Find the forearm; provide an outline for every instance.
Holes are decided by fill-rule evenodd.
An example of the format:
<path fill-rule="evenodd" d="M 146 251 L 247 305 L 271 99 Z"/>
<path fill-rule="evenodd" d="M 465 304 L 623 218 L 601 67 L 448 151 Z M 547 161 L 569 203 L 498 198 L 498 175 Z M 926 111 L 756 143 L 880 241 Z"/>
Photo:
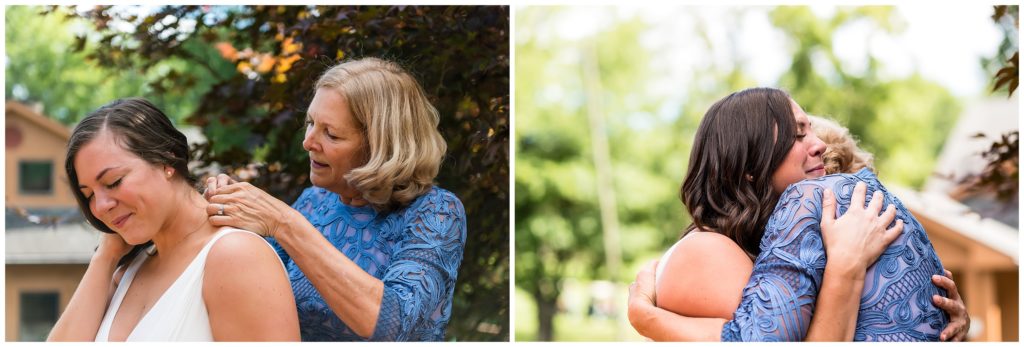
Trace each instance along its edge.
<path fill-rule="evenodd" d="M 337 249 L 314 227 L 299 212 L 293 212 L 274 235 L 275 239 L 287 252 L 338 317 L 356 333 L 363 337 L 370 337 L 375 329 L 383 295 L 384 286 L 382 281 L 370 275 Z"/>
<path fill-rule="evenodd" d="M 840 269 L 829 263 L 825 268 L 821 289 L 818 294 L 816 307 L 811 321 L 805 341 L 852 341 L 855 333 L 861 295 L 863 290 L 865 273 L 864 269 L 858 270 Z"/>
<path fill-rule="evenodd" d="M 108 305 L 114 289 L 112 278 L 116 268 L 118 258 L 97 253 L 93 256 L 83 277 L 64 311 L 49 334 L 47 341 L 90 341 L 94 340 Z"/>
<path fill-rule="evenodd" d="M 669 311 L 653 306 L 644 306 L 634 313 L 631 322 L 640 334 L 655 341 L 663 342 L 668 341 L 720 341 L 722 328 L 727 320 L 720 318 L 697 318 L 681 316 Z"/>

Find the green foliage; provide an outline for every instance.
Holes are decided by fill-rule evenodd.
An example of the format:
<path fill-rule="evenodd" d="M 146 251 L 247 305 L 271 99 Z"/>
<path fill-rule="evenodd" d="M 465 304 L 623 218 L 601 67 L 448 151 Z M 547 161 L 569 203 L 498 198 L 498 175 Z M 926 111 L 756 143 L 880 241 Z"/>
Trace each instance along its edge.
<path fill-rule="evenodd" d="M 992 18 L 998 29 L 1003 33 L 1003 37 L 997 50 L 992 58 L 981 58 L 981 65 L 993 76 L 993 92 L 1006 91 L 1008 95 L 1012 95 L 1019 83 L 1019 45 L 1017 39 L 1019 35 L 1019 5 L 1002 5 L 993 7 L 993 13 Z"/>
<path fill-rule="evenodd" d="M 89 61 L 113 69 L 134 69 L 151 73 L 165 61 L 184 61 L 165 70 L 160 79 L 149 84 L 155 91 L 199 90 L 197 106 L 187 122 L 202 127 L 210 143 L 194 149 L 197 158 L 207 165 L 215 163 L 229 171 L 256 170 L 252 183 L 285 201 L 292 201 L 308 184 L 308 154 L 301 148 L 303 116 L 313 94 L 313 83 L 323 71 L 340 59 L 374 56 L 396 61 L 415 75 L 442 116 L 440 129 L 450 148 L 437 180 L 439 185 L 454 192 L 463 202 L 467 212 L 469 236 L 459 276 L 447 337 L 458 340 L 507 340 L 509 335 L 508 190 L 508 110 L 509 86 L 508 7 L 498 6 L 367 6 L 167 6 L 139 16 L 112 7 L 99 7 L 83 13 L 99 33 L 98 44 L 84 44 Z M 198 88 L 206 78 L 216 80 L 209 89 Z M 131 30 L 120 31 L 121 23 L 130 23 Z"/>
<path fill-rule="evenodd" d="M 787 90 L 806 112 L 832 118 L 847 126 L 860 141 L 860 146 L 875 155 L 875 165 L 884 181 L 920 188 L 931 174 L 931 170 L 946 138 L 961 111 L 961 104 L 944 88 L 915 74 L 907 78 L 885 80 L 880 76 L 879 61 L 867 53 L 868 67 L 863 74 L 849 73 L 833 51 L 832 35 L 837 29 L 858 21 L 868 21 L 879 34 L 897 34 L 905 24 L 893 14 L 893 7 L 870 7 L 840 8 L 830 18 L 817 18 L 807 7 L 778 7 L 770 12 L 771 21 L 792 39 L 796 48 L 789 71 L 780 78 L 779 86 Z M 908 135 L 907 129 L 930 129 Z"/>
<path fill-rule="evenodd" d="M 647 68 L 648 54 L 637 38 L 647 27 L 638 19 L 623 20 L 602 28 L 591 37 L 601 39 L 565 40 L 552 35 L 548 27 L 559 8 L 530 8 L 516 13 L 519 42 L 517 46 L 516 191 L 516 285 L 537 303 L 537 340 L 554 339 L 556 319 L 554 309 L 567 278 L 606 279 L 621 283 L 631 280 L 632 271 L 623 271 L 608 278 L 602 237 L 603 229 L 597 203 L 597 175 L 593 162 L 582 66 L 584 55 L 593 54 L 597 61 L 601 88 L 598 102 L 606 121 L 606 134 L 610 148 L 613 184 L 617 199 L 622 257 L 626 268 L 637 261 L 649 259 L 656 248 L 676 238 L 685 221 L 674 193 L 682 177 L 687 141 L 675 133 L 673 123 L 654 116 L 660 101 L 637 84 L 653 74 Z M 603 326 L 623 329 L 612 321 Z"/>
<path fill-rule="evenodd" d="M 76 52 L 70 49 L 76 42 L 74 33 L 87 27 L 84 21 L 64 18 L 60 15 L 48 14 L 44 8 L 31 6 L 7 6 L 5 12 L 6 48 L 7 66 L 6 64 L 5 97 L 9 100 L 42 104 L 44 114 L 70 126 L 99 106 L 116 98 L 134 96 L 145 96 L 152 99 L 177 121 L 183 117 L 176 117 L 180 100 L 173 95 L 159 97 L 143 86 L 150 77 L 131 70 L 119 70 L 100 68 L 86 59 L 87 52 Z"/>

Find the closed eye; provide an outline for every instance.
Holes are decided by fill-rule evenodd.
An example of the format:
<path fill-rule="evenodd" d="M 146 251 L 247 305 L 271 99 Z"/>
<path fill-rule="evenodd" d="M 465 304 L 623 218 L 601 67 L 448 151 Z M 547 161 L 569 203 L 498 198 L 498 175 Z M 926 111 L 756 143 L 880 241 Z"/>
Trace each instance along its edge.
<path fill-rule="evenodd" d="M 120 184 L 123 178 L 123 177 L 118 179 L 112 183 L 105 186 L 109 189 L 112 189 L 118 187 Z"/>

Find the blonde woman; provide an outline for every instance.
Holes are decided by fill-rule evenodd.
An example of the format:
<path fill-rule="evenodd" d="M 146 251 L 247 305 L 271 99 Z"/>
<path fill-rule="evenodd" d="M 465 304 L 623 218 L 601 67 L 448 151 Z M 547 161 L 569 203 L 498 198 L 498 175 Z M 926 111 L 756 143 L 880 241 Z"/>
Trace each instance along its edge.
<path fill-rule="evenodd" d="M 450 315 L 454 288 L 466 238 L 466 217 L 461 201 L 451 193 L 432 184 L 447 146 L 437 129 L 440 117 L 417 82 L 395 63 L 369 58 L 342 63 L 326 71 L 315 84 L 316 92 L 308 110 L 303 145 L 310 155 L 310 178 L 314 186 L 306 189 L 291 207 L 247 183 L 234 183 L 225 174 L 208 180 L 209 218 L 213 224 L 247 228 L 268 237 L 287 267 L 298 309 L 302 341 L 373 341 L 442 340 Z"/>

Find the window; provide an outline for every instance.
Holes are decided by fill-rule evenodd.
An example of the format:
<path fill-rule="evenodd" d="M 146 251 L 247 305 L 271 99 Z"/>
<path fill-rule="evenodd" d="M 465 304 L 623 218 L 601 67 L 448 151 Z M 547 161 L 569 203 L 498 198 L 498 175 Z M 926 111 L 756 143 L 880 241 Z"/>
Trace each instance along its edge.
<path fill-rule="evenodd" d="M 59 294 L 56 292 L 22 292 L 20 295 L 20 316 L 19 341 L 45 341 L 50 331 L 55 324 L 59 314 Z"/>
<path fill-rule="evenodd" d="M 51 194 L 53 191 L 53 161 L 23 161 L 19 162 L 19 181 L 20 193 L 25 194 Z"/>

